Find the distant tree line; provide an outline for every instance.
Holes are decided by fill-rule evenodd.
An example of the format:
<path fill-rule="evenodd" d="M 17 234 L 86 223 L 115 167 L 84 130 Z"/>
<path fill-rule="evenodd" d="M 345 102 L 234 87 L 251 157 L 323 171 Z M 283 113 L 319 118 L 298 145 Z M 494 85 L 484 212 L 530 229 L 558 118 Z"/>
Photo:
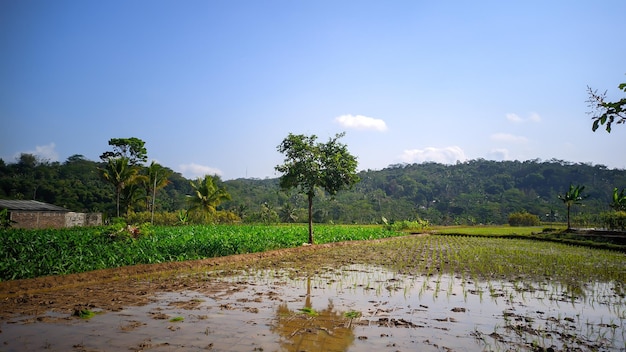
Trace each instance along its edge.
<path fill-rule="evenodd" d="M 510 214 L 522 212 L 538 216 L 542 222 L 567 222 L 567 209 L 559 196 L 567 192 L 571 184 L 583 185 L 586 197 L 582 203 L 571 208 L 573 226 L 584 226 L 606 212 L 619 210 L 625 201 L 626 171 L 599 165 L 566 162 L 561 160 L 495 161 L 478 159 L 451 165 L 431 163 L 392 165 L 382 170 L 366 170 L 358 173 L 359 182 L 349 189 L 332 196 L 318 187 L 316 191 L 312 216 L 315 223 L 357 223 L 362 224 L 381 223 L 383 217 L 391 222 L 405 220 L 427 220 L 432 224 L 507 224 Z M 162 165 L 168 175 L 167 182 L 162 188 L 137 187 L 134 196 L 121 196 L 120 211 L 122 215 L 150 212 L 152 202 L 157 213 L 169 213 L 173 221 L 184 220 L 184 213 L 192 209 L 194 205 L 189 200 L 197 191 L 192 184 L 212 192 L 219 197 L 220 202 L 205 206 L 198 200 L 194 207 L 229 213 L 220 215 L 226 220 L 261 223 L 292 222 L 307 223 L 308 199 L 306 194 L 281 189 L 278 179 L 239 179 L 224 181 L 212 175 L 209 186 L 205 179 L 190 180 Z M 74 211 L 100 211 L 111 217 L 116 216 L 116 188 L 103 177 L 102 170 L 108 166 L 106 161 L 90 161 L 79 155 L 72 155 L 64 163 L 41 160 L 30 154 L 22 154 L 13 164 L 0 160 L 0 199 L 33 199 L 62 206 Z M 137 175 L 149 175 L 150 166 L 140 165 Z M 224 196 L 221 189 L 230 195 L 230 199 Z"/>
<path fill-rule="evenodd" d="M 407 164 L 392 165 L 382 170 L 367 170 L 359 173 L 360 182 L 333 197 L 320 191 L 316 200 L 314 222 L 359 223 L 380 223 L 383 217 L 390 221 L 413 220 L 427 220 L 432 224 L 506 224 L 511 213 L 524 212 L 538 216 L 542 222 L 567 222 L 567 209 L 559 195 L 567 192 L 570 184 L 585 185 L 586 197 L 582 206 L 571 207 L 572 217 L 580 223 L 593 222 L 593 217 L 610 210 L 615 189 L 626 189 L 626 171 L 599 165 L 566 162 L 561 160 L 493 161 L 479 159 L 450 165 L 435 163 Z M 233 198 L 223 206 L 239 210 L 242 218 L 259 213 L 269 213 L 265 219 L 285 222 L 294 221 L 305 222 L 306 197 L 299 194 L 281 192 L 277 179 L 258 180 L 238 179 L 225 182 Z"/>

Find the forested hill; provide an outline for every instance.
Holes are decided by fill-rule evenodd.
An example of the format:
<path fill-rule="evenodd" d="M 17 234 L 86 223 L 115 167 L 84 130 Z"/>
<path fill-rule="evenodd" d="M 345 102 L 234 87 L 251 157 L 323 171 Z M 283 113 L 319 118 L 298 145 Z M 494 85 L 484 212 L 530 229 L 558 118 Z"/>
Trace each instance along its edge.
<path fill-rule="evenodd" d="M 369 170 L 358 173 L 361 179 L 352 190 L 340 192 L 334 200 L 322 194 L 318 195 L 314 208 L 316 222 L 367 223 L 380 222 L 382 217 L 391 220 L 411 220 L 417 217 L 439 224 L 497 224 L 506 223 L 510 213 L 524 211 L 537 215 L 543 220 L 565 221 L 566 208 L 557 195 L 566 193 L 570 184 L 585 186 L 584 194 L 588 196 L 583 202 L 584 206 L 573 208 L 573 214 L 593 216 L 608 210 L 614 188 L 626 188 L 626 170 L 610 169 L 602 165 L 576 164 L 558 160 L 542 161 L 491 161 L 479 159 L 451 165 L 428 163 L 391 166 L 382 170 Z M 266 212 L 274 210 L 284 222 L 293 215 L 304 222 L 306 201 L 302 195 L 287 195 L 278 191 L 277 180 L 245 180 L 240 179 L 225 182 L 234 199 L 226 207 Z"/>
<path fill-rule="evenodd" d="M 319 222 L 352 223 L 380 223 L 382 216 L 389 220 L 413 220 L 418 217 L 437 224 L 506 224 L 509 213 L 523 211 L 538 215 L 543 220 L 565 221 L 566 208 L 557 195 L 566 193 L 570 184 L 585 186 L 583 206 L 574 206 L 573 212 L 577 217 L 594 216 L 608 210 L 614 188 L 626 188 L 626 170 L 608 168 L 602 165 L 573 163 L 557 160 L 504 161 L 498 162 L 479 159 L 451 165 L 432 163 L 391 166 L 382 170 L 367 170 L 359 173 L 361 180 L 350 190 L 341 192 L 333 199 L 319 191 L 314 204 L 314 221 Z M 87 160 L 78 155 L 70 157 L 65 163 L 40 162 L 25 154 L 16 163 L 6 164 L 0 158 L 0 199 L 34 199 L 62 206 L 74 211 L 101 211 L 109 215 L 115 214 L 115 193 L 113 187 L 102 179 L 98 171 L 102 164 Z M 222 204 L 220 209 L 234 211 L 246 222 L 306 221 L 306 199 L 302 194 L 282 192 L 278 186 L 278 179 L 237 179 L 222 182 L 233 199 Z M 188 180 L 172 171 L 169 184 L 157 192 L 156 211 L 177 211 L 186 207 L 185 198 L 192 190 Z M 134 211 L 146 210 L 145 198 L 130 199 Z"/>

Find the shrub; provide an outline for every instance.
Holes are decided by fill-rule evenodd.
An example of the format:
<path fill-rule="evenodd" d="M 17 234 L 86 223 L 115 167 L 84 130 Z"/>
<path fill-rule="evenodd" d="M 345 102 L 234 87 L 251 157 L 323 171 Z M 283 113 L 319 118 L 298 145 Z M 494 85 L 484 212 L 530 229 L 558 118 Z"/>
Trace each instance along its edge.
<path fill-rule="evenodd" d="M 540 219 L 537 215 L 531 214 L 527 212 L 518 212 L 516 213 L 511 213 L 508 218 L 508 222 L 510 226 L 536 226 L 540 225 Z"/>
<path fill-rule="evenodd" d="M 604 227 L 610 230 L 622 230 L 622 231 L 626 230 L 626 211 L 614 211 L 610 212 L 606 212 L 601 214 L 602 223 Z"/>

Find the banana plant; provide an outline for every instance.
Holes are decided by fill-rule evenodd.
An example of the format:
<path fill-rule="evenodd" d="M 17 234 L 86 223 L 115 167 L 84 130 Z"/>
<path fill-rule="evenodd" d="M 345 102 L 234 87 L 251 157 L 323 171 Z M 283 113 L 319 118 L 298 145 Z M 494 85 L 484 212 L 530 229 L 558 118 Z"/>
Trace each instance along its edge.
<path fill-rule="evenodd" d="M 579 186 L 581 185 L 574 186 L 570 183 L 569 190 L 563 195 L 558 195 L 558 198 L 566 205 L 567 209 L 567 229 L 569 230 L 571 229 L 570 216 L 570 210 L 573 205 L 578 205 L 582 204 L 582 200 L 588 197 L 581 194 L 584 190 L 586 186 Z"/>
<path fill-rule="evenodd" d="M 617 211 L 626 211 L 626 189 L 622 189 L 622 190 L 618 192 L 618 188 L 614 188 L 613 192 L 612 201 L 610 205 L 610 207 Z"/>

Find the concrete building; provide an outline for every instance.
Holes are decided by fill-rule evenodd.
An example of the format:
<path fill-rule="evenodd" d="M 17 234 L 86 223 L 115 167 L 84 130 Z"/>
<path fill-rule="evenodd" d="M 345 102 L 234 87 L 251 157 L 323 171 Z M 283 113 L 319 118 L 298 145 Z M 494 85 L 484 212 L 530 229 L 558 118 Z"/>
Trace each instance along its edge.
<path fill-rule="evenodd" d="M 10 227 L 31 229 L 40 228 L 63 228 L 77 226 L 96 226 L 102 224 L 102 213 L 80 213 L 72 212 L 62 207 L 33 200 L 0 200 L 0 209 L 7 209 L 9 218 L 13 223 Z"/>

